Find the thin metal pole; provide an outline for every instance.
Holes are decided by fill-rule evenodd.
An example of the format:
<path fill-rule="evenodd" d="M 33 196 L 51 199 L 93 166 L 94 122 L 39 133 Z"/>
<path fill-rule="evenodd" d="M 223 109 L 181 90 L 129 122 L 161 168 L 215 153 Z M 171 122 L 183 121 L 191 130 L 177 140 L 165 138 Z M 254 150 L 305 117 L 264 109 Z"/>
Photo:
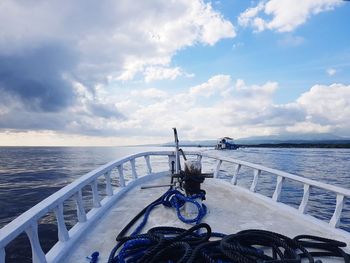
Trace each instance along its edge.
<path fill-rule="evenodd" d="M 175 171 L 176 174 L 179 174 L 180 170 L 180 166 L 179 151 L 179 142 L 176 128 L 173 128 L 174 132 L 175 142 L 175 152 L 176 156 Z"/>

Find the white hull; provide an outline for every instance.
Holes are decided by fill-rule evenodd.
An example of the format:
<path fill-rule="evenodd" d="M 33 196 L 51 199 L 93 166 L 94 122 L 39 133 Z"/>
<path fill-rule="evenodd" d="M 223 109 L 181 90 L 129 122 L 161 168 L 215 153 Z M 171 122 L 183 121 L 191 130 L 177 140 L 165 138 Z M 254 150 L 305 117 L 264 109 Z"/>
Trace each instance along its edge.
<path fill-rule="evenodd" d="M 302 234 L 307 234 L 340 240 L 345 242 L 350 246 L 350 236 L 345 232 L 331 227 L 327 224 L 315 219 L 310 216 L 296 213 L 294 209 L 283 204 L 274 202 L 257 194 L 253 194 L 249 191 L 219 179 L 209 179 L 204 182 L 203 188 L 207 193 L 205 203 L 208 208 L 208 213 L 202 222 L 209 224 L 214 232 L 218 232 L 231 234 L 242 230 L 251 229 L 262 229 L 277 232 L 290 237 Z M 85 257 L 98 250 L 100 254 L 100 262 L 107 262 L 109 254 L 116 243 L 115 239 L 121 230 L 140 210 L 163 194 L 166 190 L 161 188 L 141 190 L 139 186 L 136 186 L 115 204 L 106 214 L 82 239 L 72 251 L 65 262 L 69 263 L 80 262 L 86 262 Z M 185 228 L 189 228 L 191 225 L 183 223 L 177 218 L 175 210 L 164 206 L 160 206 L 153 210 L 145 227 L 143 233 L 155 226 L 171 226 Z M 163 184 L 169 182 L 170 178 L 166 176 L 158 179 L 153 179 L 149 178 L 149 184 Z M 326 262 L 343 262 L 335 259 Z"/>

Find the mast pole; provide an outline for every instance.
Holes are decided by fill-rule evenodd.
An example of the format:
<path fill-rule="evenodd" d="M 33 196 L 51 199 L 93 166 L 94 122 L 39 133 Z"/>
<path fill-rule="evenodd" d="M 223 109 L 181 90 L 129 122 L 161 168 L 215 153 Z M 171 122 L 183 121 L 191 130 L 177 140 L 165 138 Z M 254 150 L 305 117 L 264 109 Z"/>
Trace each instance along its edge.
<path fill-rule="evenodd" d="M 174 132 L 175 146 L 175 154 L 176 158 L 175 163 L 175 173 L 178 174 L 179 174 L 180 170 L 180 166 L 179 151 L 179 142 L 176 128 L 173 128 Z"/>

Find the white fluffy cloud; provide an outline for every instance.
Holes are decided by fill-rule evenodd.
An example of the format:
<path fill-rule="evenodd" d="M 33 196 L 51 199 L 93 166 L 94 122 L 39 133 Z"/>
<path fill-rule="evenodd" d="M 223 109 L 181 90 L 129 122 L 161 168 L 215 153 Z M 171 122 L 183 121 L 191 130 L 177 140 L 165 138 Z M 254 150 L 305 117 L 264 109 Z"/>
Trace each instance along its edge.
<path fill-rule="evenodd" d="M 131 1 L 125 0 L 116 1 L 110 0 L 101 2 L 71 1 L 63 2 L 58 0 L 48 1 L 26 1 L 2 0 L 0 4 L 0 54 L 9 56 L 20 53 L 24 54 L 48 44 L 54 43 L 75 54 L 74 72 L 71 77 L 75 76 L 85 83 L 89 82 L 94 84 L 112 79 L 127 80 L 133 79 L 138 72 L 145 73 L 146 80 L 173 78 L 181 74 L 179 68 L 167 68 L 174 54 L 183 48 L 197 44 L 208 45 L 213 45 L 223 38 L 233 38 L 236 34 L 233 25 L 218 12 L 213 9 L 210 3 L 206 3 L 202 0 L 150 1 L 140 1 L 136 4 Z"/>
<path fill-rule="evenodd" d="M 167 97 L 167 93 L 161 90 L 154 88 L 148 88 L 150 89 L 137 90 L 131 91 L 131 95 L 136 97 L 140 97 L 148 99 L 163 99 Z"/>
<path fill-rule="evenodd" d="M 306 110 L 308 119 L 314 120 L 320 123 L 326 123 L 339 125 L 341 126 L 348 125 L 350 118 L 350 85 L 338 84 L 333 84 L 329 86 L 323 85 L 316 85 L 312 87 L 309 91 L 303 94 L 298 98 L 297 103 Z"/>
<path fill-rule="evenodd" d="M 190 94 L 192 95 L 209 97 L 216 93 L 220 92 L 224 93 L 228 91 L 231 88 L 232 84 L 231 77 L 227 75 L 216 75 L 208 80 L 208 81 L 199 85 L 190 88 Z"/>
<path fill-rule="evenodd" d="M 80 100 L 77 107 L 62 115 L 40 116 L 52 125 L 51 130 L 57 130 L 57 125 L 68 116 L 79 116 L 79 120 L 73 117 L 65 128 L 65 132 L 80 133 L 84 129 L 84 135 L 98 135 L 107 136 L 105 142 L 110 144 L 111 140 L 109 136 L 115 136 L 115 143 L 123 143 L 123 138 L 127 138 L 129 143 L 152 142 L 163 142 L 168 140 L 171 127 L 177 127 L 181 133 L 182 138 L 195 139 L 216 138 L 225 135 L 232 136 L 236 138 L 257 135 L 267 135 L 289 133 L 322 133 L 327 132 L 345 136 L 349 136 L 350 124 L 350 86 L 342 84 L 322 85 L 315 85 L 297 99 L 289 103 L 277 104 L 274 100 L 275 93 L 280 88 L 278 83 L 271 81 L 261 84 L 250 85 L 241 79 L 234 80 L 228 75 L 217 75 L 212 77 L 204 83 L 185 89 L 181 92 L 176 93 L 161 89 L 151 88 L 143 90 L 125 91 L 124 96 L 105 94 L 97 89 L 94 94 L 80 84 L 76 84 L 76 92 L 80 93 Z M 27 121 L 27 115 L 21 117 L 24 125 Z M 98 139 L 95 143 L 104 144 L 102 140 Z M 87 136 L 81 140 L 87 143 Z M 95 103 L 99 107 L 92 107 Z M 52 123 L 52 119 L 57 121 Z M 38 127 L 38 131 L 42 130 Z"/>
<path fill-rule="evenodd" d="M 181 93 L 172 95 L 162 91 L 153 90 L 154 94 L 159 92 L 164 95 L 163 99 L 151 103 L 141 102 L 144 98 L 140 98 L 138 107 L 128 115 L 129 119 L 134 121 L 134 128 L 142 127 L 151 133 L 156 130 L 161 131 L 165 134 L 174 126 L 178 127 L 184 137 L 193 139 L 200 138 L 216 138 L 224 134 L 236 137 L 242 137 L 256 135 L 282 134 L 286 132 L 299 133 L 321 133 L 328 132 L 348 136 L 350 128 L 349 120 L 350 112 L 350 87 L 342 84 L 333 84 L 329 86 L 321 85 L 315 85 L 293 102 L 282 104 L 276 104 L 273 98 L 279 87 L 278 83 L 270 81 L 260 85 L 247 85 L 244 80 L 240 79 L 233 81 L 229 75 L 216 75 L 200 85 L 191 87 Z M 207 100 L 204 105 L 202 102 L 203 98 Z"/>
<path fill-rule="evenodd" d="M 111 134 L 130 133 L 129 129 L 141 124 L 137 118 L 129 118 L 132 112 L 142 106 L 133 101 L 132 95 L 126 100 L 121 93 L 115 100 L 112 94 L 114 86 L 109 84 L 115 80 L 125 81 L 143 77 L 146 82 L 163 79 L 174 79 L 179 76 L 191 76 L 179 67 L 172 67 L 171 63 L 174 55 L 185 48 L 195 45 L 213 45 L 222 39 L 235 37 L 235 30 L 231 22 L 226 19 L 208 3 L 203 0 L 186 0 L 164 1 L 157 0 L 133 2 L 126 0 L 87 1 L 81 0 L 74 1 L 14 0 L 1 0 L 0 5 L 0 73 L 1 77 L 0 90 L 0 129 L 27 130 L 50 130 L 70 133 L 98 135 L 104 136 Z M 161 100 L 164 96 L 161 90 L 149 89 L 137 94 L 145 100 Z M 125 83 L 116 84 L 125 87 Z"/>
<path fill-rule="evenodd" d="M 183 74 L 182 70 L 178 67 L 173 68 L 159 67 L 147 67 L 145 71 L 144 72 L 145 80 L 146 82 L 150 82 L 156 80 L 160 80 L 169 79 L 173 80 L 177 78 L 179 76 L 183 75 Z"/>
<path fill-rule="evenodd" d="M 278 83 L 271 81 L 258 85 L 247 85 L 243 79 L 234 80 L 228 75 L 215 75 L 204 83 L 191 87 L 179 93 L 170 93 L 164 90 L 152 88 L 147 90 L 133 91 L 125 95 L 123 99 L 113 98 L 121 112 L 128 117 L 117 122 L 109 121 L 109 126 L 100 126 L 101 129 L 115 129 L 121 134 L 132 136 L 139 131 L 154 136 L 155 134 L 166 141 L 170 128 L 176 126 L 183 136 L 190 139 L 203 138 L 215 138 L 226 134 L 237 138 L 254 135 L 268 135 L 288 132 L 303 133 L 333 132 L 337 134 L 346 135 L 346 130 L 349 130 L 348 120 L 350 101 L 345 98 L 349 98 L 350 86 L 339 84 L 324 86 L 316 85 L 307 92 L 301 95 L 296 101 L 284 104 L 276 104 L 273 98 L 279 87 Z"/>
<path fill-rule="evenodd" d="M 328 68 L 330 69 L 326 69 L 328 70 L 326 71 L 329 76 L 333 76 L 337 73 L 336 69 L 332 68 Z"/>
<path fill-rule="evenodd" d="M 261 1 L 254 7 L 249 8 L 239 15 L 238 22 L 241 26 L 249 26 L 253 27 L 255 31 L 262 31 L 267 29 L 271 30 L 275 30 L 279 32 L 290 32 L 306 22 L 310 17 L 319 13 L 331 10 L 342 4 L 342 0 L 305 0 L 296 2 L 295 0 L 270 0 L 266 1 Z"/>

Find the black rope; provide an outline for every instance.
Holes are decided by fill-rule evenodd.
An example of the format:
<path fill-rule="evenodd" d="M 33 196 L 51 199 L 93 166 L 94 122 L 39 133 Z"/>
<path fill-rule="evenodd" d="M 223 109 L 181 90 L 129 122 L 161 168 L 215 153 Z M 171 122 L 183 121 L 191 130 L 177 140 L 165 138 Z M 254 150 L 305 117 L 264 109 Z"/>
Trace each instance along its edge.
<path fill-rule="evenodd" d="M 125 235 L 134 224 L 144 215 L 147 210 L 148 209 L 154 205 L 159 203 L 162 200 L 163 196 L 160 197 L 151 203 L 142 210 L 126 225 L 118 235 L 116 238 L 117 241 L 124 237 Z"/>
<path fill-rule="evenodd" d="M 202 223 L 188 229 L 169 227 L 155 227 L 150 229 L 147 233 L 134 236 L 121 238 L 115 248 L 111 253 L 108 263 L 131 262 L 145 263 L 162 262 L 185 262 L 189 263 L 200 262 L 211 262 L 262 263 L 299 263 L 304 262 L 317 263 L 321 263 L 321 260 L 316 258 L 335 257 L 342 258 L 346 263 L 349 262 L 349 254 L 345 253 L 342 248 L 346 247 L 346 243 L 335 240 L 315 236 L 307 235 L 296 236 L 292 239 L 288 237 L 274 232 L 263 230 L 246 230 L 219 238 L 217 234 L 213 233 L 209 225 Z"/>

